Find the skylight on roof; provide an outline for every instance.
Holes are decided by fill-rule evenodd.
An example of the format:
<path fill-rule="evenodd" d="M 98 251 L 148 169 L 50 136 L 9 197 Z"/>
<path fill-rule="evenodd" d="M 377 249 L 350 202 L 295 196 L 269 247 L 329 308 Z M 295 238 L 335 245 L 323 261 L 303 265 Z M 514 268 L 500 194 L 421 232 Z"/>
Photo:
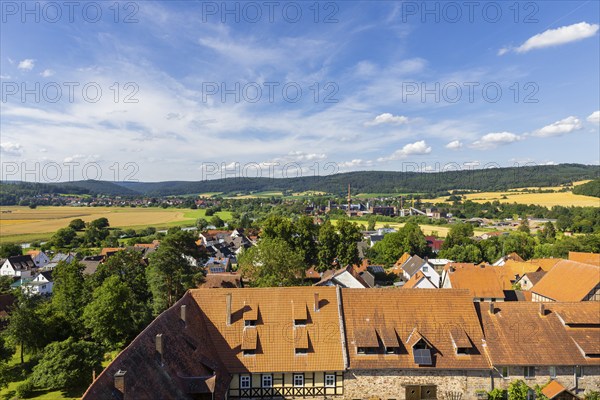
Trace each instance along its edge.
<path fill-rule="evenodd" d="M 413 349 L 414 361 L 416 364 L 421 365 L 432 365 L 432 361 L 431 350 L 429 349 Z"/>

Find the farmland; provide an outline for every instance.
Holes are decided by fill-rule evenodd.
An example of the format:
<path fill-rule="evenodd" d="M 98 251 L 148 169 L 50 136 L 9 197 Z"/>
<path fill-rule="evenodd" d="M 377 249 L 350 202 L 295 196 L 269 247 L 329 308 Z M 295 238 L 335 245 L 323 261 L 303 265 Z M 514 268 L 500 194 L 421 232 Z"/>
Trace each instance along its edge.
<path fill-rule="evenodd" d="M 497 201 L 504 203 L 533 204 L 547 207 L 558 206 L 600 207 L 600 199 L 590 196 L 576 195 L 570 192 L 537 193 L 533 193 L 510 191 L 504 192 L 482 192 L 466 194 L 466 199 L 478 203 Z M 431 200 L 434 202 L 446 202 L 447 196 Z"/>
<path fill-rule="evenodd" d="M 50 206 L 33 209 L 15 206 L 13 207 L 2 207 L 2 214 L 0 214 L 0 241 L 5 242 L 41 240 L 46 240 L 57 230 L 68 225 L 70 221 L 76 218 L 80 218 L 86 222 L 103 217 L 107 217 L 112 227 L 139 229 L 151 226 L 158 228 L 164 228 L 179 226 L 193 225 L 196 219 L 205 216 L 205 210 L 148 208 L 110 207 L 54 207 Z M 230 219 L 231 213 L 221 211 L 218 215 L 225 220 Z"/>

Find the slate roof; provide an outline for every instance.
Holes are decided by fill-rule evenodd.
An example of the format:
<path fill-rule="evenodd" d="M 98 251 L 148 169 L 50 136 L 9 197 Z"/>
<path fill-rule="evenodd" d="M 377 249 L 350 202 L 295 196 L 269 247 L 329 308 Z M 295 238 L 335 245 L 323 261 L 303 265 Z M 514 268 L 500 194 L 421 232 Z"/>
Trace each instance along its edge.
<path fill-rule="evenodd" d="M 439 290 L 404 289 L 400 290 L 388 289 L 341 289 L 342 294 L 346 339 L 348 349 L 350 369 L 383 369 L 414 368 L 425 369 L 429 368 L 458 369 L 488 369 L 489 365 L 483 349 L 483 335 L 476 312 L 472 297 L 468 291 L 451 289 Z M 377 336 L 382 341 L 395 335 L 400 347 L 398 354 L 357 354 L 357 348 L 364 335 Z M 421 339 L 433 346 L 432 357 L 433 364 L 429 366 L 415 364 L 412 346 Z M 453 343 L 453 332 L 455 339 L 459 330 L 464 330 L 461 343 L 466 335 L 472 344 L 472 355 L 457 355 Z"/>
<path fill-rule="evenodd" d="M 8 261 L 11 265 L 16 271 L 29 270 L 36 267 L 34 262 L 30 255 L 24 255 L 20 256 L 14 256 L 8 257 Z"/>
<path fill-rule="evenodd" d="M 563 260 L 558 263 L 549 271 L 544 276 L 531 290 L 533 292 L 556 301 L 570 302 L 583 300 L 592 290 L 596 285 L 600 284 L 600 266 L 591 265 L 567 260 Z"/>
<path fill-rule="evenodd" d="M 410 276 L 414 275 L 425 263 L 425 260 L 416 255 L 412 257 L 405 263 L 402 266 L 403 271 L 407 273 Z"/>

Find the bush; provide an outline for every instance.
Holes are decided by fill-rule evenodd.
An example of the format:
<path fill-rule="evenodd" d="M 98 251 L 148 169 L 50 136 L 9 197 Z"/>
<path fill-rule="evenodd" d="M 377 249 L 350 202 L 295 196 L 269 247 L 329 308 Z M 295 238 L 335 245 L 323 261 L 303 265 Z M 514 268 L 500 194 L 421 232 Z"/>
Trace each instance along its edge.
<path fill-rule="evenodd" d="M 506 400 L 507 396 L 507 392 L 505 390 L 498 388 L 496 388 L 489 392 L 488 393 L 488 400 Z"/>
<path fill-rule="evenodd" d="M 584 399 L 587 400 L 600 400 L 600 391 L 589 391 L 591 392 L 586 392 L 584 395 Z"/>
<path fill-rule="evenodd" d="M 16 387 L 16 394 L 18 398 L 22 399 L 31 397 L 35 388 L 34 384 L 29 380 L 26 380 L 25 382 L 21 384 Z"/>

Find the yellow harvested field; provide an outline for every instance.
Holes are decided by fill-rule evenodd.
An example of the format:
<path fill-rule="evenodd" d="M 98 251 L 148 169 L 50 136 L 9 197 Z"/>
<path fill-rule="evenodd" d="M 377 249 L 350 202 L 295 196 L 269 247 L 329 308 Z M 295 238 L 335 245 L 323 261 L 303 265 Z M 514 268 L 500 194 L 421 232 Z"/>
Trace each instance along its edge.
<path fill-rule="evenodd" d="M 80 218 L 86 222 L 103 217 L 108 218 L 111 227 L 124 227 L 150 225 L 157 225 L 186 220 L 183 210 L 173 210 L 119 207 L 39 207 L 33 210 L 26 207 L 3 207 L 0 216 L 0 236 L 42 233 L 54 232 L 59 229 L 67 226 L 72 219 Z"/>
<path fill-rule="evenodd" d="M 533 204 L 547 207 L 558 206 L 583 206 L 600 207 L 600 199 L 591 196 L 577 195 L 570 192 L 544 193 L 527 193 L 505 192 L 482 192 L 478 193 L 466 194 L 467 199 L 478 203 L 482 203 L 490 201 L 498 201 L 503 203 Z M 445 202 L 448 197 L 442 197 L 432 200 L 435 202 Z"/>
<path fill-rule="evenodd" d="M 448 234 L 450 230 L 450 226 L 436 225 L 418 224 L 425 236 L 426 235 L 431 235 L 433 234 L 439 237 L 445 238 Z M 382 228 L 387 225 L 391 228 L 398 229 L 404 226 L 406 223 L 384 222 L 376 222 L 376 229 Z M 488 231 L 482 230 L 474 229 L 474 235 L 480 235 Z M 366 227 L 368 223 L 367 221 L 351 221 Z M 338 220 L 332 220 L 332 223 L 336 224 Z"/>

